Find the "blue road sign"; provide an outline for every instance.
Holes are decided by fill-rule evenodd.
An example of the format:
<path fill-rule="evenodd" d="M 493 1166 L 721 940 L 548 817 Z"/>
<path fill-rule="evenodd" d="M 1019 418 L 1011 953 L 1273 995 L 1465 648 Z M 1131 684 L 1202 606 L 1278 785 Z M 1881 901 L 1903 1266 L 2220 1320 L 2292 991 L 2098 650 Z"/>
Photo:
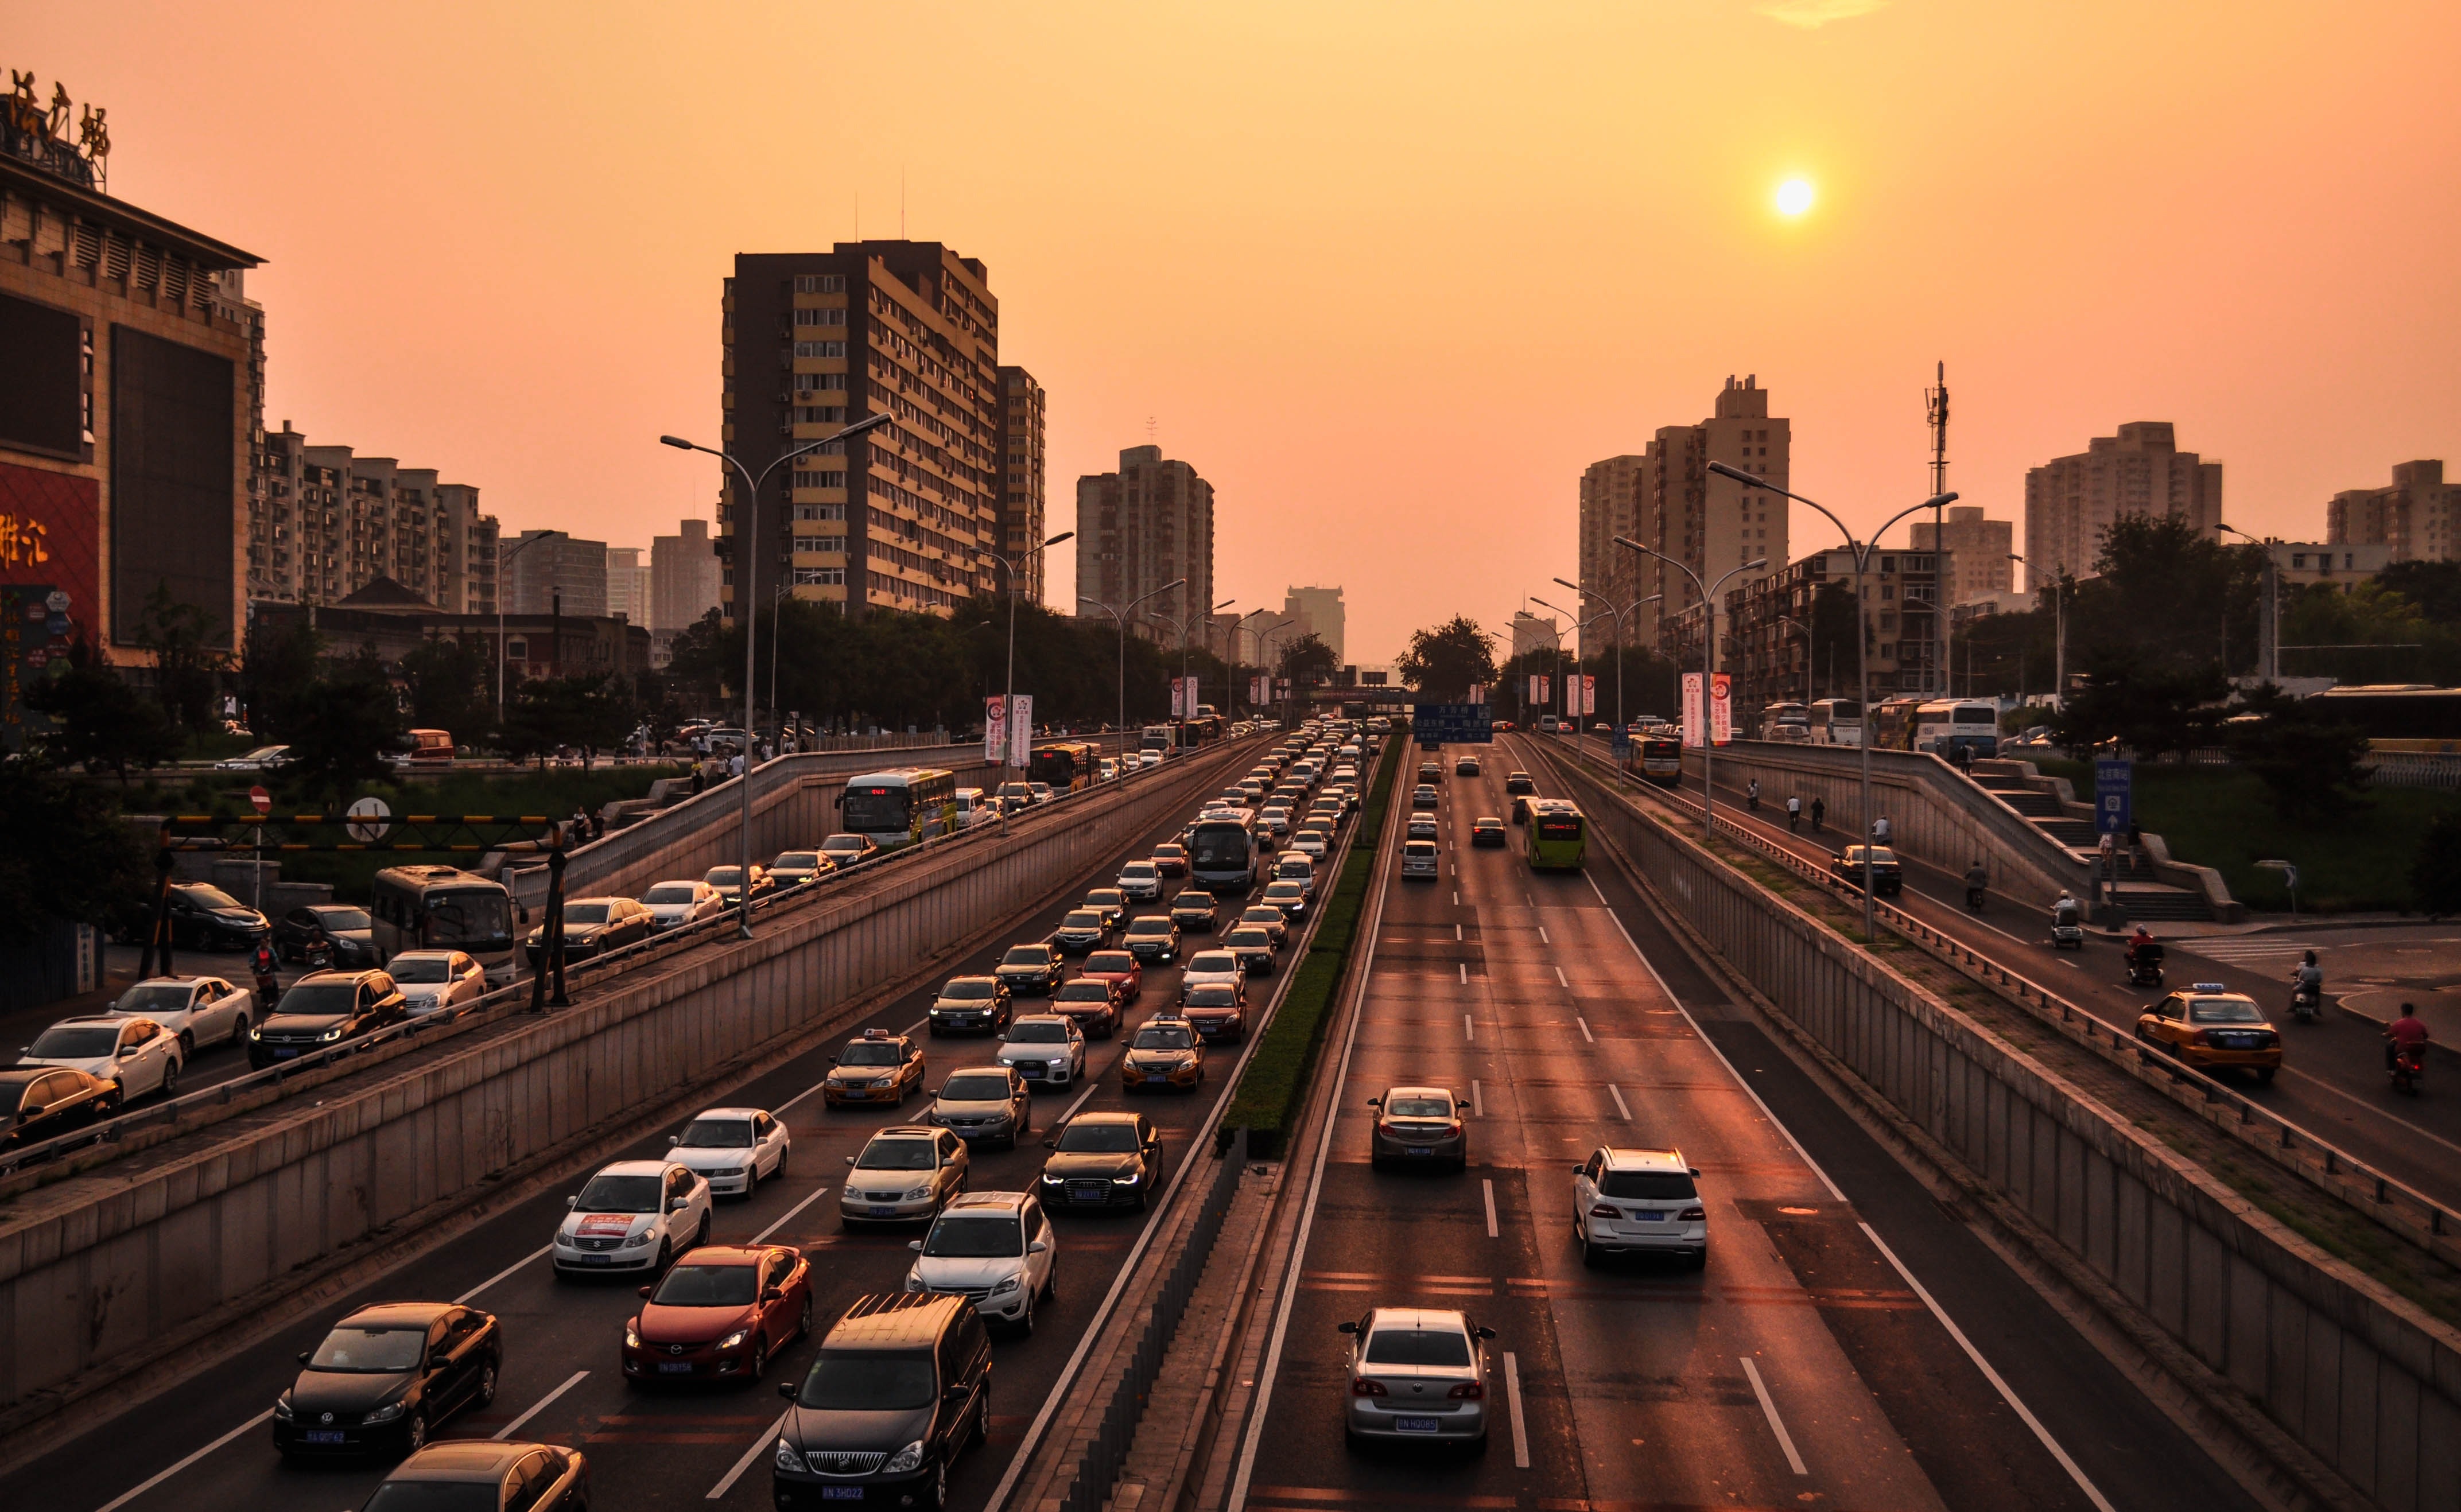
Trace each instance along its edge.
<path fill-rule="evenodd" d="M 2094 763 L 2095 822 L 2097 834 L 2125 835 L 2132 824 L 2132 762 L 2119 758 L 2096 758 Z"/>
<path fill-rule="evenodd" d="M 1492 744 L 1492 727 L 1487 705 L 1480 704 L 1423 704 L 1416 706 L 1413 715 L 1413 735 L 1423 746 L 1444 743 Z"/>

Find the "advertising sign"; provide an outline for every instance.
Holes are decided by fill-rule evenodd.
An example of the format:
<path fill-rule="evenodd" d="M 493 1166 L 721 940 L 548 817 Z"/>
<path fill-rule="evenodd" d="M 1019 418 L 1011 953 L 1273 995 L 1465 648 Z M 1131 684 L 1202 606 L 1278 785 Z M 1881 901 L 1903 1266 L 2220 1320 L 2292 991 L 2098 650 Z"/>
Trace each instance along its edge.
<path fill-rule="evenodd" d="M 1718 745 L 1726 745 L 1733 740 L 1731 687 L 1731 674 L 1716 673 L 1711 688 L 1711 737 Z"/>
<path fill-rule="evenodd" d="M 1703 719 L 1701 673 L 1686 672 L 1681 675 L 1681 742 L 1684 747 L 1695 748 L 1702 745 Z"/>
<path fill-rule="evenodd" d="M 1030 765 L 1034 723 L 1033 718 L 1033 694 L 1017 694 L 1015 699 L 1009 722 L 1009 766 L 1022 770 Z"/>
<path fill-rule="evenodd" d="M 1187 718 L 1188 713 L 1184 703 L 1185 683 L 1182 679 L 1174 678 L 1169 681 L 1169 716 L 1173 719 Z"/>
<path fill-rule="evenodd" d="M 988 764 L 997 764 L 1001 762 L 1007 744 L 1006 703 L 1004 696 L 993 695 L 984 699 L 986 729 L 983 759 Z"/>
<path fill-rule="evenodd" d="M 63 633 L 55 633 L 52 626 L 63 618 L 51 611 L 48 601 L 65 596 L 41 585 L 0 586 L 0 749 L 22 751 L 29 737 L 48 734 L 54 726 L 50 716 L 27 709 L 23 696 L 28 687 L 68 671 L 68 642 Z"/>
<path fill-rule="evenodd" d="M 2132 762 L 2125 758 L 2096 758 L 2094 762 L 2095 820 L 2097 834 L 2124 836 L 2132 824 Z"/>
<path fill-rule="evenodd" d="M 1579 679 L 1581 684 L 1580 698 L 1581 708 L 1579 712 L 1584 714 L 1594 714 L 1596 711 L 1596 676 L 1593 674 L 1582 674 Z"/>

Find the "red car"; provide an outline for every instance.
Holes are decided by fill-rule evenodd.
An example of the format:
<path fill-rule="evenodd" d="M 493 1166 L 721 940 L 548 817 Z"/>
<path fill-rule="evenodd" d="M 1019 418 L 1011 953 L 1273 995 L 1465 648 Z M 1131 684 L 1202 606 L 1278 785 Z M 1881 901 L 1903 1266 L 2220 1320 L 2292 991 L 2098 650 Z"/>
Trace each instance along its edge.
<path fill-rule="evenodd" d="M 1085 959 L 1081 976 L 1107 980 L 1117 985 L 1122 1003 L 1133 1003 L 1141 997 L 1143 966 L 1130 951 L 1124 949 L 1107 949 L 1091 952 Z"/>
<path fill-rule="evenodd" d="M 647 1303 L 625 1326 L 623 1367 L 627 1382 L 683 1381 L 758 1381 L 776 1353 L 808 1332 L 813 1319 L 809 1265 L 797 1248 L 781 1246 L 704 1246 L 685 1251 L 655 1286 L 639 1288 Z"/>
<path fill-rule="evenodd" d="M 1116 1033 L 1124 1015 L 1124 1002 L 1121 986 L 1115 979 L 1081 976 L 1063 983 L 1052 1000 L 1050 1012 L 1074 1020 L 1087 1038 L 1109 1038 Z"/>
<path fill-rule="evenodd" d="M 1188 875 L 1188 860 L 1184 845 L 1174 841 L 1166 841 L 1156 845 L 1150 858 L 1161 874 L 1166 877 L 1181 877 Z"/>

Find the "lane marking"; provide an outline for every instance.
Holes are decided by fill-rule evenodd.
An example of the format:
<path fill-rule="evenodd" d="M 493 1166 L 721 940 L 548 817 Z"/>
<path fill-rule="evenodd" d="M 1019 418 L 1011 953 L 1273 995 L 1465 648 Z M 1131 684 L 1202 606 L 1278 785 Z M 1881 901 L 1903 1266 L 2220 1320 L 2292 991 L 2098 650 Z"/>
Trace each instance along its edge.
<path fill-rule="evenodd" d="M 828 1183 L 824 1183 L 759 1233 L 751 1243 L 757 1246 L 764 1243 L 780 1228 L 798 1215 L 832 1188 Z"/>
<path fill-rule="evenodd" d="M 541 1412 L 571 1389 L 590 1374 L 587 1369 L 575 1373 L 491 1437 L 498 1441 L 508 1439 Z"/>
<path fill-rule="evenodd" d="M 1500 1235 L 1492 1179 L 1483 1179 L 1482 1182 L 1487 1237 L 1494 1239 Z"/>
<path fill-rule="evenodd" d="M 2057 958 L 2060 964 L 2073 969 L 2082 969 L 2078 964 L 2064 957 Z"/>
<path fill-rule="evenodd" d="M 2001 1395 L 2065 1471 L 2099 1512 L 2115 1512 L 2111 1504 L 2001 1376 L 1912 1271 L 1866 1221 L 1857 1225 Z"/>
<path fill-rule="evenodd" d="M 1452 891 L 1452 903 L 1454 906 L 1459 906 L 1460 899 L 1458 888 Z"/>
<path fill-rule="evenodd" d="M 1561 967 L 1557 966 L 1553 969 L 1558 978 L 1560 986 L 1569 991 L 1569 982 Z"/>
<path fill-rule="evenodd" d="M 113 1512 L 253 1429 L 270 1420 L 273 1412 L 268 1408 L 100 1507 L 96 1512 Z"/>
<path fill-rule="evenodd" d="M 1798 1476 L 1808 1476 L 1808 1471 L 1780 1416 L 1771 1396 L 1751 1357 L 1742 1356 L 1740 1361 L 1757 1397 L 1766 1419 L 1793 1473 Z"/>
<path fill-rule="evenodd" d="M 1457 922 L 1455 926 L 1457 943 L 1466 940 L 1462 924 Z"/>
<path fill-rule="evenodd" d="M 1504 1359 L 1507 1394 L 1516 1468 L 1527 1469 L 1530 1463 L 1516 1355 L 1511 1352 L 1504 1352 Z"/>
<path fill-rule="evenodd" d="M 1607 1085 L 1619 1113 L 1626 1121 L 1632 1121 L 1633 1116 L 1618 1088 L 1614 1084 Z"/>
<path fill-rule="evenodd" d="M 716 1484 L 707 1494 L 705 1500 L 715 1501 L 723 1499 L 732 1487 L 762 1456 L 773 1453 L 776 1441 L 781 1437 L 791 1414 L 790 1410 L 781 1415 L 770 1427 Z"/>
<path fill-rule="evenodd" d="M 1473 1077 L 1471 1084 L 1471 1097 L 1473 1116 L 1484 1118 L 1481 1082 Z"/>
<path fill-rule="evenodd" d="M 1472 1017 L 1470 1013 L 1465 1012 L 1463 1018 L 1466 1043 L 1474 1042 L 1474 1037 Z"/>
<path fill-rule="evenodd" d="M 1576 1015 L 1576 1024 L 1580 1029 L 1587 1042 L 1594 1045 L 1595 1041 L 1594 1036 L 1586 1022 L 1585 1016 Z"/>
<path fill-rule="evenodd" d="M 1552 944 L 1546 928 L 1543 925 L 1539 926 L 1539 931 L 1541 935 L 1542 944 Z"/>
<path fill-rule="evenodd" d="M 1460 985 L 1467 986 L 1466 967 L 1466 963 L 1457 963 Z"/>
<path fill-rule="evenodd" d="M 817 1082 L 771 1111 L 773 1117 L 782 1118 L 786 1111 L 824 1087 L 827 1079 L 824 1077 L 822 1081 Z M 907 1033 L 914 1033 L 910 1028 Z"/>
<path fill-rule="evenodd" d="M 509 1277 L 531 1263 L 550 1253 L 553 1246 L 551 1243 L 524 1256 L 495 1274 L 478 1284 L 454 1299 L 458 1303 L 467 1303 L 498 1283 Z"/>
<path fill-rule="evenodd" d="M 1095 1094 L 1101 1087 L 1100 1080 L 1088 1075 L 1084 1091 L 1062 1113 L 1059 1121 L 1063 1123 L 1073 1117 Z"/>

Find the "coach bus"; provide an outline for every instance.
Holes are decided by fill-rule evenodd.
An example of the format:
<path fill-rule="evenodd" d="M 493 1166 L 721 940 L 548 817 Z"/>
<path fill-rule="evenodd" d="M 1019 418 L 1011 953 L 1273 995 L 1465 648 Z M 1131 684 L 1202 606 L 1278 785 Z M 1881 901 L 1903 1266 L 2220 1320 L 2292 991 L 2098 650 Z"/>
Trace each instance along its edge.
<path fill-rule="evenodd" d="M 1808 723 L 1811 744 L 1856 746 L 1862 742 L 1862 704 L 1858 699 L 1830 697 L 1812 702 L 1808 709 Z"/>
<path fill-rule="evenodd" d="M 842 830 L 865 836 L 886 851 L 953 831 L 957 826 L 956 780 L 953 773 L 945 769 L 905 768 L 851 777 L 837 800 Z"/>
<path fill-rule="evenodd" d="M 1808 706 L 1800 702 L 1781 701 L 1767 704 L 1763 712 L 1759 735 L 1762 740 L 1794 743 L 1805 743 L 1808 741 L 1809 714 Z"/>
<path fill-rule="evenodd" d="M 1996 756 L 1999 738 L 1999 710 L 1995 703 L 1984 701 L 1938 700 L 1922 704 L 1916 712 L 1914 749 L 1934 753 L 1945 759 L 1953 759 L 1958 749 L 1968 751 L 1979 759 Z"/>
<path fill-rule="evenodd" d="M 1258 843 L 1254 818 L 1249 810 L 1225 810 L 1200 818 L 1189 828 L 1186 841 L 1191 884 L 1219 895 L 1246 893 L 1256 884 L 1263 849 Z"/>
<path fill-rule="evenodd" d="M 1086 741 L 1059 741 L 1038 746 L 1033 750 L 1029 769 L 1030 778 L 1048 784 L 1057 795 L 1087 788 L 1096 780 L 1100 755 L 1098 746 Z"/>
<path fill-rule="evenodd" d="M 373 881 L 370 911 L 372 945 L 380 963 L 409 949 L 458 949 L 470 955 L 483 967 L 490 989 L 513 980 L 515 948 L 512 903 L 506 887 L 494 881 L 443 864 L 417 864 L 378 869 Z"/>
<path fill-rule="evenodd" d="M 1579 870 L 1583 866 L 1586 834 L 1586 818 L 1569 799 L 1543 799 L 1533 803 L 1527 829 L 1526 853 L 1529 865 L 1534 870 Z"/>

